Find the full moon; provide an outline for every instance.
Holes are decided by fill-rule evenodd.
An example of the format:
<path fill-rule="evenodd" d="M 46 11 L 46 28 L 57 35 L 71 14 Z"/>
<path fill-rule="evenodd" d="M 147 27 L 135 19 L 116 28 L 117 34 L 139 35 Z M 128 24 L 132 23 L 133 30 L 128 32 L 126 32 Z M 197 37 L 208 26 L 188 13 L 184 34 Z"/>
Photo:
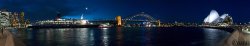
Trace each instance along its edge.
<path fill-rule="evenodd" d="M 84 8 L 87 10 L 88 10 L 88 8 Z"/>

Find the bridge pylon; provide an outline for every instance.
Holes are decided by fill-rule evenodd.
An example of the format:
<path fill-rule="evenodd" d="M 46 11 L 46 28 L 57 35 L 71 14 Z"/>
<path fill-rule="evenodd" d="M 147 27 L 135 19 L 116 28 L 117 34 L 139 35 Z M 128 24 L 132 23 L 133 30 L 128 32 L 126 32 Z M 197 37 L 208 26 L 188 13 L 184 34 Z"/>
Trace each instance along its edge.
<path fill-rule="evenodd" d="M 122 26 L 122 20 L 121 16 L 116 16 L 117 26 L 120 27 Z"/>
<path fill-rule="evenodd" d="M 160 27 L 161 25 L 161 21 L 159 20 L 157 20 L 157 26 Z"/>

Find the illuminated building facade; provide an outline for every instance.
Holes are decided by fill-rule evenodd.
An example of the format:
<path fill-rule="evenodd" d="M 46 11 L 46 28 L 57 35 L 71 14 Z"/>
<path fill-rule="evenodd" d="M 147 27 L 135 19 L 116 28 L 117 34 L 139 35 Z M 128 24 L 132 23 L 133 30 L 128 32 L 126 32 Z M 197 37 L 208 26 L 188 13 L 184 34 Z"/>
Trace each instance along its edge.
<path fill-rule="evenodd" d="M 116 18 L 117 22 L 117 26 L 122 26 L 122 20 L 121 16 L 117 16 Z"/>
<path fill-rule="evenodd" d="M 224 26 L 228 26 L 232 24 L 233 24 L 233 20 L 231 16 L 228 15 L 230 14 L 224 14 L 221 16 L 219 16 L 218 12 L 214 10 L 212 10 L 208 16 L 204 19 L 204 24 L 207 25 L 215 25 Z"/>
<path fill-rule="evenodd" d="M 12 16 L 12 19 L 10 20 L 12 24 L 10 25 L 13 27 L 18 27 L 20 25 L 19 20 L 18 16 L 17 18 L 18 14 L 19 13 L 14 12 Z"/>
<path fill-rule="evenodd" d="M 27 24 L 24 18 L 24 12 L 21 12 L 19 18 L 20 16 L 20 26 L 22 27 L 26 27 Z"/>
<path fill-rule="evenodd" d="M 1 26 L 8 27 L 22 28 L 23 28 L 27 27 L 28 23 L 27 22 L 29 21 L 25 20 L 24 16 L 24 12 L 19 13 L 15 12 L 10 12 L 5 10 L 1 10 L 0 13 L 0 18 Z"/>
<path fill-rule="evenodd" d="M 1 25 L 0 26 L 3 27 L 1 26 L 8 27 L 11 25 L 9 20 L 10 18 L 11 12 L 4 11 L 0 11 L 0 19 Z"/>
<path fill-rule="evenodd" d="M 160 20 L 157 20 L 158 27 L 162 26 L 161 25 L 161 24 Z"/>
<path fill-rule="evenodd" d="M 214 10 L 213 9 L 210 13 L 204 20 L 205 23 L 213 23 L 219 16 L 218 12 Z"/>

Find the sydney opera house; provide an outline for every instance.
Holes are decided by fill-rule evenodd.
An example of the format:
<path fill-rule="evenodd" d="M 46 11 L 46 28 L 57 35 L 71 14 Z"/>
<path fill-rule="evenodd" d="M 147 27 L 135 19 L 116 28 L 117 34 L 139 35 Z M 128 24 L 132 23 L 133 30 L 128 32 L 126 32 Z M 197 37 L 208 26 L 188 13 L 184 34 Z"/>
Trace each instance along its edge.
<path fill-rule="evenodd" d="M 204 19 L 204 25 L 208 25 L 217 26 L 228 26 L 233 24 L 233 20 L 231 16 L 228 15 L 230 14 L 223 14 L 220 16 L 216 10 L 212 10 L 208 16 Z"/>

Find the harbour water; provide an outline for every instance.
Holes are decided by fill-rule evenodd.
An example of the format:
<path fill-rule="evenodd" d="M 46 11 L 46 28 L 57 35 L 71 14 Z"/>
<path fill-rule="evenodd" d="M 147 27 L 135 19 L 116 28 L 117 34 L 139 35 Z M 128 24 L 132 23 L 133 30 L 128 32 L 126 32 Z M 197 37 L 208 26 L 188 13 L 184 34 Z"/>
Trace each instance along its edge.
<path fill-rule="evenodd" d="M 54 28 L 34 29 L 16 29 L 11 31 L 15 37 L 21 41 L 27 46 L 218 46 L 219 43 L 224 39 L 230 36 L 232 34 L 226 30 L 213 29 L 209 28 L 196 28 L 178 27 L 158 28 L 134 28 L 118 27 L 116 28 Z"/>

